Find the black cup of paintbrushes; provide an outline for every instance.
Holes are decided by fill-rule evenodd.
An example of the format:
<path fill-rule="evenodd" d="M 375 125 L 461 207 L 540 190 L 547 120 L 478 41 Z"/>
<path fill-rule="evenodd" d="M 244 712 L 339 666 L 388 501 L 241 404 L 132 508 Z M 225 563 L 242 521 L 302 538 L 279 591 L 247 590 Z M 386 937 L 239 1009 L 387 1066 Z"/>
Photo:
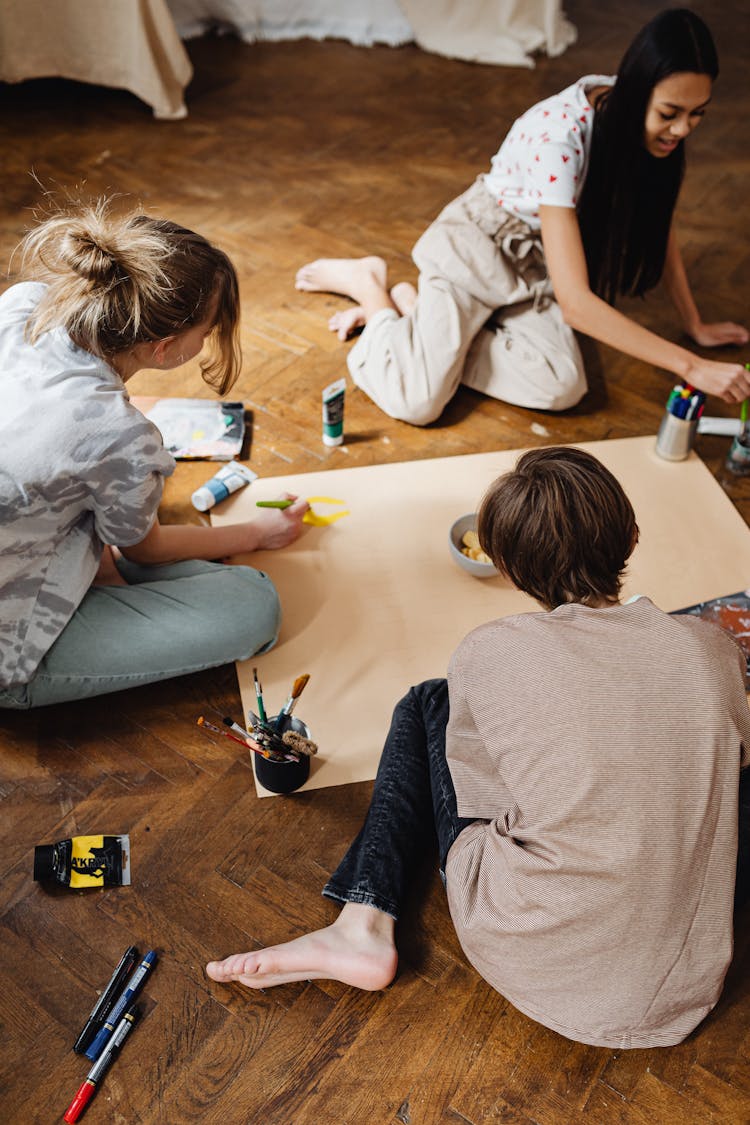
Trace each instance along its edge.
<path fill-rule="evenodd" d="M 307 781 L 310 771 L 310 757 L 305 754 L 290 754 L 289 759 L 265 758 L 257 754 L 252 755 L 256 779 L 268 791 L 279 794 L 288 794 L 298 789 Z M 278 727 L 279 716 L 274 716 L 269 719 L 268 724 L 279 738 L 287 731 L 294 731 L 307 739 L 311 738 L 309 728 L 302 720 L 292 715 L 283 715 Z M 263 746 L 263 739 L 259 738 L 259 742 Z M 253 737 L 259 737 L 256 730 Z"/>

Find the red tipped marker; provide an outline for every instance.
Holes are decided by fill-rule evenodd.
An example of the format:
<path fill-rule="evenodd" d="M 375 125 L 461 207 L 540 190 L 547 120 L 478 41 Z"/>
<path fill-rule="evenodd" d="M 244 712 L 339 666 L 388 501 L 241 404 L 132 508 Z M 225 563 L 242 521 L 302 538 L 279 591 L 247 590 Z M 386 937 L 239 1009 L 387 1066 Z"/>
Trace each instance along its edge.
<path fill-rule="evenodd" d="M 124 1014 L 106 1044 L 101 1054 L 90 1070 L 64 1115 L 62 1120 L 70 1125 L 74 1125 L 83 1114 L 101 1079 L 119 1051 L 123 1042 L 140 1015 L 140 1009 L 134 1003 Z"/>

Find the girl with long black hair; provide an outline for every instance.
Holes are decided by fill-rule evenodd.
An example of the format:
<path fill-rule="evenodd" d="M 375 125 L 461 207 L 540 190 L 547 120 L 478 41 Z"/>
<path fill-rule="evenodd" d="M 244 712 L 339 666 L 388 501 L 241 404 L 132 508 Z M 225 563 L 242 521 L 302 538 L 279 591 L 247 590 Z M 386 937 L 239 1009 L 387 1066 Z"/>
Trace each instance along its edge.
<path fill-rule="evenodd" d="M 390 287 L 383 258 L 320 259 L 300 268 L 295 284 L 299 290 L 343 293 L 357 306 L 334 315 L 329 324 L 343 340 L 357 327 L 365 328 L 347 360 L 352 379 L 389 415 L 417 425 L 435 421 L 462 382 L 496 398 L 534 409 L 563 410 L 577 404 L 588 388 L 574 329 L 662 369 L 706 392 L 736 403 L 750 395 L 750 376 L 741 364 L 711 361 L 640 326 L 615 308 L 618 296 L 643 295 L 662 279 L 687 334 L 701 347 L 740 345 L 749 341 L 747 329 L 731 322 L 703 323 L 693 298 L 673 228 L 673 214 L 684 171 L 684 142 L 706 112 L 718 70 L 717 52 L 705 22 L 685 8 L 662 11 L 641 30 L 624 55 L 616 77 L 591 75 L 529 109 L 512 127 L 484 176 L 443 210 L 414 247 L 413 258 L 420 271 L 418 290 L 406 282 Z"/>

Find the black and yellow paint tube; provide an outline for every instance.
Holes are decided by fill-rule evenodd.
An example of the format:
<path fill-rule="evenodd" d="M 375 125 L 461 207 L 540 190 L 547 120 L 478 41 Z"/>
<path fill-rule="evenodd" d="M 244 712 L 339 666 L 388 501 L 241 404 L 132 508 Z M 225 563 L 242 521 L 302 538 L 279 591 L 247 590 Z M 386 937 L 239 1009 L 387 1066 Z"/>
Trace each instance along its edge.
<path fill-rule="evenodd" d="M 72 889 L 98 888 L 131 884 L 129 835 L 92 835 L 73 837 L 53 844 L 36 846 L 34 850 L 33 879 L 39 881 L 52 881 Z"/>

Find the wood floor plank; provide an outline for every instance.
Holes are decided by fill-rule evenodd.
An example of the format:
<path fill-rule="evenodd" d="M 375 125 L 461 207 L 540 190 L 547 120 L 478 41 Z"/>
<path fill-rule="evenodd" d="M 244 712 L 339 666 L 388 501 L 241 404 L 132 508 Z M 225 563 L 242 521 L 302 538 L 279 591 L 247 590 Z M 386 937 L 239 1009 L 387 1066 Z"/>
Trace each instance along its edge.
<path fill-rule="evenodd" d="M 196 724 L 199 714 L 243 717 L 235 670 L 227 667 L 76 704 L 0 714 L 0 1119 L 4 1125 L 41 1125 L 59 1119 L 87 1068 L 70 1050 L 73 1037 L 127 944 L 158 947 L 161 960 L 143 995 L 146 1014 L 88 1110 L 86 1125 L 443 1125 L 574 1125 L 746 1124 L 750 1119 L 750 911 L 737 916 L 736 957 L 717 1008 L 686 1042 L 675 1048 L 619 1052 L 576 1045 L 534 1024 L 479 979 L 460 950 L 433 860 L 415 868 L 414 896 L 398 924 L 400 970 L 391 988 L 370 995 L 335 982 L 299 982 L 261 993 L 207 979 L 206 960 L 290 937 L 335 918 L 336 907 L 319 893 L 364 819 L 372 787 L 368 782 L 267 801 L 256 798 L 248 753 L 225 739 L 205 737 Z M 389 419 L 348 380 L 345 445 L 330 451 L 321 442 L 320 391 L 345 372 L 352 343 L 339 341 L 327 321 L 346 299 L 295 290 L 295 271 L 316 257 L 383 255 L 392 281 L 418 279 L 411 248 L 432 217 L 484 170 L 511 122 L 528 106 L 585 74 L 612 72 L 632 34 L 659 8 L 649 0 L 568 0 L 564 8 L 578 29 L 578 41 L 558 58 L 537 57 L 534 69 L 481 66 L 428 54 L 415 47 L 360 49 L 342 41 L 244 44 L 231 36 L 207 35 L 186 44 L 195 69 L 185 121 L 158 124 L 132 94 L 53 79 L 0 86 L 0 140 L 4 157 L 0 250 L 5 265 L 48 192 L 119 194 L 202 232 L 231 254 L 240 275 L 244 368 L 232 393 L 251 413 L 244 456 L 263 477 L 539 445 L 656 434 L 672 377 L 601 345 L 581 339 L 590 391 L 578 407 L 559 415 L 521 409 L 461 388 L 438 422 L 420 429 Z M 693 137 L 675 223 L 699 307 L 707 319 L 748 320 L 747 74 L 750 67 L 750 9 L 740 0 L 699 3 L 717 38 L 722 71 L 705 121 Z M 133 886 L 93 893 L 49 892 L 31 880 L 34 845 L 93 830 L 131 835 Z M 211 464 L 181 462 L 166 487 L 161 513 L 164 522 L 202 522 L 189 497 L 213 472 Z M 140 371 L 128 385 L 130 393 L 212 397 L 194 361 L 172 374 Z M 723 467 L 729 439 L 701 435 L 695 448 L 746 522 L 750 522 L 750 480 L 735 479 Z M 647 328 L 689 347 L 663 291 L 620 306 Z M 699 354 L 745 362 L 747 348 Z M 711 399 L 708 412 L 730 417 L 737 408 Z M 15 257 L 0 290 L 18 277 Z"/>

